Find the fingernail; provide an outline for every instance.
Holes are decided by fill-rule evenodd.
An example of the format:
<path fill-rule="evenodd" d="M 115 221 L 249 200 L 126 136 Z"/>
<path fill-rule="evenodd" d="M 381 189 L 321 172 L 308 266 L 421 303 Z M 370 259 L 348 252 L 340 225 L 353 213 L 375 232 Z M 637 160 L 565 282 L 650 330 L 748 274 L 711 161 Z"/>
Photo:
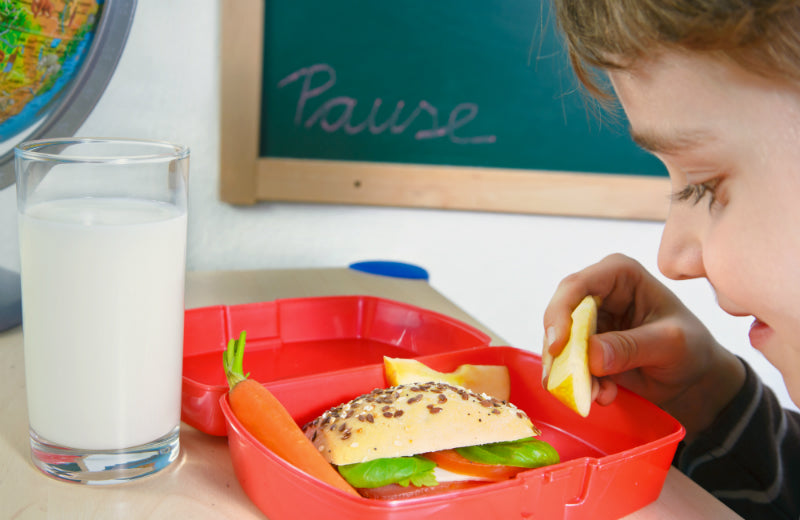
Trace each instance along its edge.
<path fill-rule="evenodd" d="M 549 348 L 555 341 L 556 339 L 556 331 L 555 327 L 551 326 L 546 329 L 546 346 L 549 350 Z"/>
<path fill-rule="evenodd" d="M 615 361 L 615 354 L 613 349 L 610 344 L 601 340 L 597 340 L 601 346 L 603 354 L 603 367 L 607 372 L 611 370 Z"/>

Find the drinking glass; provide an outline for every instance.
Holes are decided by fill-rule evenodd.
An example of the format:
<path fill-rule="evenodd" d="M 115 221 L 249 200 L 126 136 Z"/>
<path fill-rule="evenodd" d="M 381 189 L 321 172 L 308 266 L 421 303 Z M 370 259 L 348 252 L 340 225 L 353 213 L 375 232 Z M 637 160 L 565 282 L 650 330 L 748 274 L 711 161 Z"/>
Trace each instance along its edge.
<path fill-rule="evenodd" d="M 15 159 L 21 266 L 25 376 L 32 462 L 45 474 L 61 479 L 86 484 L 118 483 L 154 473 L 173 463 L 179 453 L 179 441 L 189 149 L 184 146 L 147 140 L 70 138 L 31 141 L 16 146 Z"/>

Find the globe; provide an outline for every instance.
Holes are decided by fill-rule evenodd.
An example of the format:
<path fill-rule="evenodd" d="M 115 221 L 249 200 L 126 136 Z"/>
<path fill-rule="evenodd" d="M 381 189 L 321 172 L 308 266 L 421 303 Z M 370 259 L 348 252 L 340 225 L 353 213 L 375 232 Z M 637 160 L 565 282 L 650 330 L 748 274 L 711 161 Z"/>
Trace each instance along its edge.
<path fill-rule="evenodd" d="M 0 190 L 13 182 L 13 149 L 20 141 L 36 138 L 71 135 L 85 119 L 102 93 L 115 67 L 125 43 L 135 8 L 135 0 L 0 0 L 0 144 Z"/>

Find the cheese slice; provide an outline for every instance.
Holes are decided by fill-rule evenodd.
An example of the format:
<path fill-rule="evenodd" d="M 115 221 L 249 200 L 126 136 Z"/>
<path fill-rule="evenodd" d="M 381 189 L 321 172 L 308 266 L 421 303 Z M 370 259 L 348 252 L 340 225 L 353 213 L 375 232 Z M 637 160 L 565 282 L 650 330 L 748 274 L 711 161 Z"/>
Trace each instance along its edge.
<path fill-rule="evenodd" d="M 441 468 L 438 466 L 434 468 L 434 474 L 438 483 L 465 481 L 489 481 L 492 479 L 477 476 L 455 473 Z"/>

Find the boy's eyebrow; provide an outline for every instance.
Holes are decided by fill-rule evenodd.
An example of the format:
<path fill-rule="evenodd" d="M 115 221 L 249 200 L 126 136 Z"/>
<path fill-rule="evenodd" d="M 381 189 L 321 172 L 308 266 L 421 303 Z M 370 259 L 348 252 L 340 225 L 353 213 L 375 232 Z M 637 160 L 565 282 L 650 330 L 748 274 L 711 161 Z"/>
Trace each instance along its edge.
<path fill-rule="evenodd" d="M 660 134 L 655 132 L 645 131 L 641 131 L 631 128 L 630 134 L 634 142 L 644 149 L 654 153 L 658 153 L 673 154 L 680 151 L 685 151 L 698 147 L 707 142 L 711 139 L 711 135 L 707 132 L 699 130 L 689 131 L 683 131 L 673 134 Z"/>

